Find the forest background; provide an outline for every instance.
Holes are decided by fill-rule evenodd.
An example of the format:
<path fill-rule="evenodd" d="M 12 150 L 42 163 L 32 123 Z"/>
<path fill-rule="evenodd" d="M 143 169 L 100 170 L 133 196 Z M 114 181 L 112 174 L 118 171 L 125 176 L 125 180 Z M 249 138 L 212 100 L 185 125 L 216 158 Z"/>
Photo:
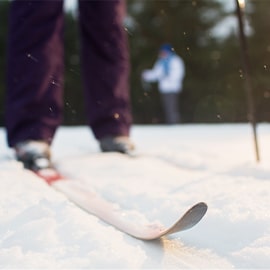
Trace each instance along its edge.
<path fill-rule="evenodd" d="M 183 92 L 180 97 L 180 109 L 183 123 L 210 123 L 247 122 L 247 104 L 244 86 L 244 77 L 238 29 L 229 25 L 225 36 L 220 36 L 214 31 L 221 22 L 230 18 L 236 18 L 236 11 L 227 11 L 221 1 L 211 0 L 161 0 L 147 0 L 127 0 L 127 6 L 128 12 L 125 24 L 129 39 L 131 64 L 130 87 L 134 124 L 155 124 L 164 123 L 160 99 L 156 84 L 144 85 L 141 81 L 141 70 L 152 67 L 157 55 L 158 49 L 162 43 L 167 42 L 171 43 L 178 54 L 183 58 L 186 68 L 186 73 Z M 249 56 L 251 65 L 251 77 L 257 122 L 270 122 L 270 111 L 269 107 L 270 97 L 270 20 L 267 13 L 270 6 L 270 2 L 265 0 L 246 0 L 246 6 L 244 12 Z M 64 125 L 84 125 L 86 122 L 81 80 L 79 42 L 79 37 L 76 11 L 69 10 L 65 12 L 65 92 Z M 8 27 L 8 10 L 10 2 L 6 0 L 0 0 L 0 7 L 0 117 L 0 126 L 4 126 L 4 116 L 6 48 L 6 43 Z"/>

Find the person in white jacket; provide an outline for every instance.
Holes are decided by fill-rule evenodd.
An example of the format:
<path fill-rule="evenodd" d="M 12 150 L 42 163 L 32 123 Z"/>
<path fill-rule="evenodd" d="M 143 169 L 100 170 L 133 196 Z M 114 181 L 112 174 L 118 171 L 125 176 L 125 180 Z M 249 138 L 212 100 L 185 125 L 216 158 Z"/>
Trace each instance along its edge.
<path fill-rule="evenodd" d="M 158 88 L 161 95 L 165 117 L 166 123 L 171 124 L 176 124 L 180 122 L 179 101 L 179 93 L 182 91 L 183 81 L 185 74 L 185 66 L 183 61 L 181 57 L 174 52 L 173 47 L 169 44 L 165 44 L 160 47 L 158 59 L 154 65 L 152 69 L 144 70 L 142 73 L 142 79 L 146 82 L 158 82 Z"/>

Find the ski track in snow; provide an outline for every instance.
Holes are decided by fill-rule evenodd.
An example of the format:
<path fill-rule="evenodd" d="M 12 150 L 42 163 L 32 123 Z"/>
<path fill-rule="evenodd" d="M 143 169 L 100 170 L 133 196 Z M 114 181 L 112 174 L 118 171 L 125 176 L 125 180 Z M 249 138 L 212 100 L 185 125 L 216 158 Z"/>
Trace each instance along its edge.
<path fill-rule="evenodd" d="M 204 200 L 210 208 L 200 224 L 191 229 L 160 240 L 147 242 L 138 240 L 126 235 L 83 211 L 70 202 L 61 194 L 48 186 L 33 174 L 23 169 L 20 163 L 13 159 L 13 151 L 7 148 L 4 129 L 0 129 L 0 268 L 15 268 L 19 269 L 36 268 L 58 269 L 71 268 L 142 269 L 146 268 L 227 269 L 235 268 L 270 269 L 270 124 L 261 124 L 257 127 L 261 158 L 261 162 L 256 164 L 251 128 L 248 124 L 227 124 L 219 125 L 133 126 L 132 137 L 137 146 L 138 156 L 130 158 L 116 153 L 99 153 L 98 145 L 87 127 L 61 127 L 58 131 L 52 147 L 53 158 L 59 169 L 66 175 L 79 181 L 83 187 L 96 190 L 117 207 L 124 208 L 129 219 L 139 226 L 149 222 L 171 225 L 190 205 Z"/>

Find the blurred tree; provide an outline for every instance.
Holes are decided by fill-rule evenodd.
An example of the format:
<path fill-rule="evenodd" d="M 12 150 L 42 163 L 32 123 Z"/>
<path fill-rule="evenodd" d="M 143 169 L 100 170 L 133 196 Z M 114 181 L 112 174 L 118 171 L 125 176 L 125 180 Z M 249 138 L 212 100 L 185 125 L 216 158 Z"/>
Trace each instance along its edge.
<path fill-rule="evenodd" d="M 80 66 L 80 56 L 79 49 L 80 45 L 79 34 L 79 30 L 76 17 L 72 12 L 67 12 L 65 15 L 65 80 L 64 103 L 64 125 L 81 125 L 86 123 L 85 118 L 84 101 L 83 97 L 82 88 Z"/>
<path fill-rule="evenodd" d="M 270 39 L 268 35 L 270 28 L 270 21 L 267 15 L 267 11 L 270 6 L 270 1 L 246 1 L 247 5 L 245 10 L 245 14 L 252 28 L 252 33 L 249 38 L 249 50 L 251 66 L 253 88 L 256 101 L 256 112 L 257 118 L 261 121 L 270 121 L 270 109 L 269 111 L 270 103 Z"/>

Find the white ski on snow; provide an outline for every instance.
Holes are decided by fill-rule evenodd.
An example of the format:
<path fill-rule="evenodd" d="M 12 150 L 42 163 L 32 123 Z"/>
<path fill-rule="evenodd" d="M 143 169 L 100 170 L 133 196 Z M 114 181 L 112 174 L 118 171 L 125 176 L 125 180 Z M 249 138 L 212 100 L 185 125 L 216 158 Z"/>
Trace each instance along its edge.
<path fill-rule="evenodd" d="M 105 199 L 93 190 L 83 187 L 78 181 L 67 179 L 59 174 L 57 171 L 49 169 L 49 171 L 43 172 L 37 172 L 36 174 L 54 188 L 65 195 L 70 201 L 89 213 L 92 214 L 121 231 L 133 237 L 143 240 L 153 240 L 175 233 L 189 229 L 197 224 L 202 219 L 206 212 L 208 207 L 204 202 L 199 202 L 191 207 L 171 226 L 167 228 L 158 224 L 150 224 L 140 225 L 129 219 L 125 211 L 119 208 L 119 206 Z"/>

